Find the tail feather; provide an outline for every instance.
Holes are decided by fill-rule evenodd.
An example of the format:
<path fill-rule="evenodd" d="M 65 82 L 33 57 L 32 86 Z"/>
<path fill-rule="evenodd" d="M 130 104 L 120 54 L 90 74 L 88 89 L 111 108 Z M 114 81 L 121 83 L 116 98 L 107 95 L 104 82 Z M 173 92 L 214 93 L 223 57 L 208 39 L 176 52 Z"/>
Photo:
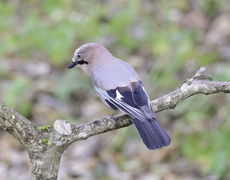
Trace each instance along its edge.
<path fill-rule="evenodd" d="M 170 144 L 171 140 L 170 137 L 160 124 L 158 122 L 155 118 L 142 121 L 139 120 L 133 117 L 132 118 L 132 119 L 142 138 L 144 143 L 147 147 L 147 148 L 152 150 L 161 148 Z"/>

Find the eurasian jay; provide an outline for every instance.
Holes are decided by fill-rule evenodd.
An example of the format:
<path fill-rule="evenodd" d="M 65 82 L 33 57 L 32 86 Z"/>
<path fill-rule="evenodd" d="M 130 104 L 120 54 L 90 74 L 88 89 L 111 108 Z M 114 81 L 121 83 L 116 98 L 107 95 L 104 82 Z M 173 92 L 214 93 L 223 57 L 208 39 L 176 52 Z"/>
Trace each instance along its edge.
<path fill-rule="evenodd" d="M 93 84 L 99 96 L 105 105 L 114 110 L 118 110 L 119 109 L 125 113 L 130 115 L 144 143 L 148 148 L 152 150 L 161 148 L 170 144 L 171 140 L 167 133 L 158 122 L 155 118 L 155 114 L 150 103 L 150 100 L 138 75 L 134 69 L 131 65 L 115 57 L 104 47 L 99 44 L 95 43 L 88 43 L 79 47 L 75 52 L 71 62 L 68 67 L 70 69 L 77 65 L 90 76 Z"/>

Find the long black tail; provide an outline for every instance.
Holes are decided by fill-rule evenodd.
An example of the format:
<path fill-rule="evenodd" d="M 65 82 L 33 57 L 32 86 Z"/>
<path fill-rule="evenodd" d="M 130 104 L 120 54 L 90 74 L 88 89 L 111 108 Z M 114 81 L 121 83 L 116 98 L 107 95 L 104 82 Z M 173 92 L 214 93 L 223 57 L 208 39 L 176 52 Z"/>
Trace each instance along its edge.
<path fill-rule="evenodd" d="M 133 117 L 132 118 L 132 119 L 142 138 L 144 143 L 147 147 L 148 149 L 152 150 L 161 148 L 170 144 L 171 140 L 169 135 L 157 121 L 155 118 L 141 121 Z"/>

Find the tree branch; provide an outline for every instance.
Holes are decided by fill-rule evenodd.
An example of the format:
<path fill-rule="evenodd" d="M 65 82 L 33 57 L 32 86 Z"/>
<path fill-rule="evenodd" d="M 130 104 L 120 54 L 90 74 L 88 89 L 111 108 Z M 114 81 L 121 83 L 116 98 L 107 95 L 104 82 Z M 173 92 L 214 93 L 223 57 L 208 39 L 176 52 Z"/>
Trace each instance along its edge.
<path fill-rule="evenodd" d="M 188 79 L 182 83 L 182 85 L 172 92 L 166 95 L 155 100 L 151 101 L 151 106 L 152 105 L 155 112 L 159 112 L 167 109 L 171 109 L 175 108 L 177 104 L 181 102 L 187 98 L 196 94 L 203 94 L 207 95 L 217 93 L 230 93 L 230 82 L 224 82 L 212 81 L 211 75 L 207 79 L 203 79 L 203 75 L 205 71 L 205 67 L 201 67 L 192 78 Z M 129 115 L 122 114 L 124 115 L 115 116 L 114 119 L 116 123 L 114 123 L 110 120 L 104 119 L 98 120 L 79 126 L 73 127 L 73 124 L 71 129 L 75 129 L 74 132 L 70 133 L 71 139 L 74 141 L 82 140 L 92 136 L 128 126 L 133 123 Z M 62 124 L 69 124 L 64 120 L 58 120 L 54 124 L 54 128 L 64 129 L 68 129 Z M 58 121 L 59 126 L 55 126 Z"/>
<path fill-rule="evenodd" d="M 176 107 L 176 105 L 187 98 L 196 94 L 203 94 L 207 95 L 217 93 L 230 93 L 230 82 L 225 82 L 213 81 L 211 76 L 210 76 L 206 79 L 204 79 L 203 75 L 205 71 L 205 67 L 201 67 L 192 78 L 188 79 L 182 83 L 182 85 L 178 88 L 172 92 L 162 97 L 152 101 L 151 103 L 155 112 L 159 112 L 168 109 L 172 109 Z"/>
<path fill-rule="evenodd" d="M 73 142 L 85 139 L 92 136 L 128 126 L 133 123 L 130 117 L 124 114 L 114 117 L 114 121 L 103 118 L 89 123 L 78 126 L 74 126 L 65 120 L 59 119 L 55 121 L 54 126 L 41 130 L 31 122 L 16 112 L 0 103 L 0 129 L 2 129 L 13 135 L 28 151 L 32 165 L 32 179 L 56 179 L 61 155 L 68 146 Z M 168 109 L 176 108 L 176 105 L 187 98 L 196 94 L 203 94 L 207 95 L 217 93 L 230 93 L 230 82 L 222 82 L 212 81 L 211 76 L 205 80 L 203 76 L 205 68 L 201 67 L 193 77 L 183 82 L 181 86 L 172 92 L 151 102 L 152 105 L 155 112 L 159 112 Z"/>

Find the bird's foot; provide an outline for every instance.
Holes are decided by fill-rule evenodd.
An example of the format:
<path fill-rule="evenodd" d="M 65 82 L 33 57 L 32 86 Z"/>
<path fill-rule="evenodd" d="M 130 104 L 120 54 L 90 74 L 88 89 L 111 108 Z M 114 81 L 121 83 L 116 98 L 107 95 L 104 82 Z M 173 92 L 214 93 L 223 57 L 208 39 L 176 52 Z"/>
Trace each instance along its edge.
<path fill-rule="evenodd" d="M 111 121 L 112 121 L 112 123 L 116 124 L 116 122 L 113 118 L 113 116 L 109 115 L 107 116 L 102 116 L 101 119 L 105 119 Z"/>
<path fill-rule="evenodd" d="M 110 121 L 112 121 L 116 126 L 116 122 L 113 117 L 114 117 L 114 116 L 117 112 L 118 111 L 114 111 L 111 115 L 106 116 L 102 116 L 101 119 L 106 119 Z"/>

